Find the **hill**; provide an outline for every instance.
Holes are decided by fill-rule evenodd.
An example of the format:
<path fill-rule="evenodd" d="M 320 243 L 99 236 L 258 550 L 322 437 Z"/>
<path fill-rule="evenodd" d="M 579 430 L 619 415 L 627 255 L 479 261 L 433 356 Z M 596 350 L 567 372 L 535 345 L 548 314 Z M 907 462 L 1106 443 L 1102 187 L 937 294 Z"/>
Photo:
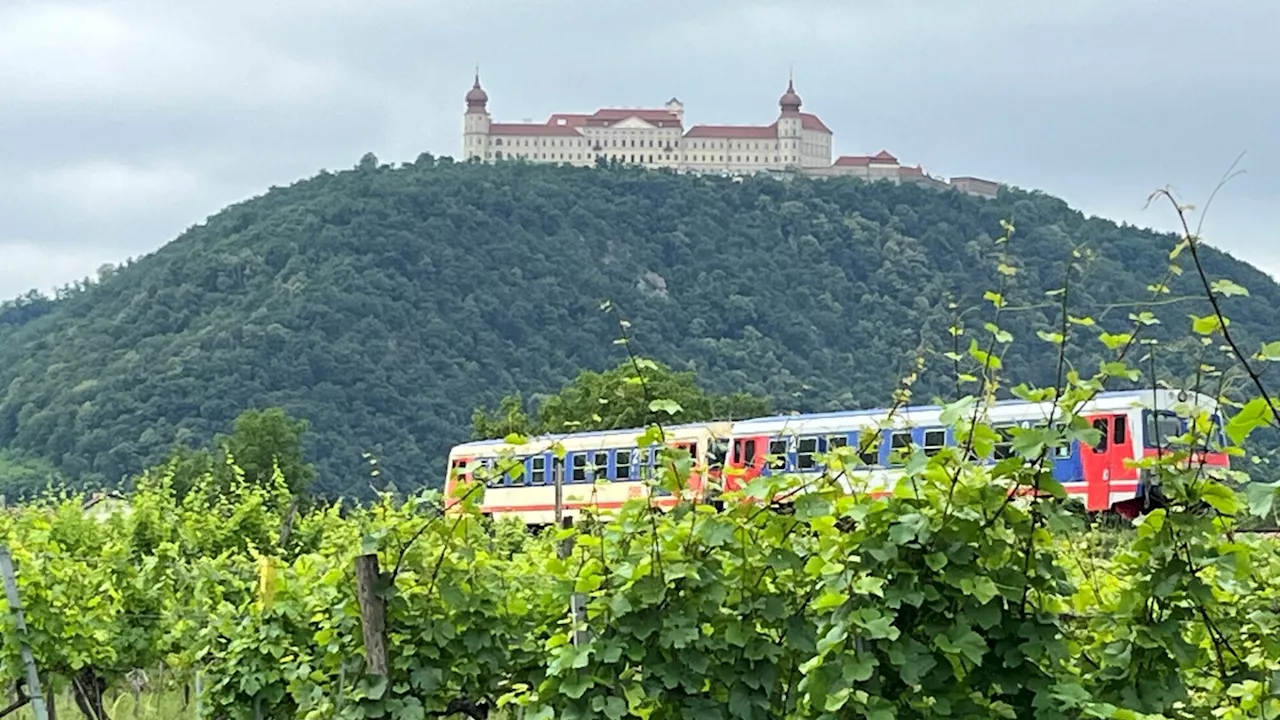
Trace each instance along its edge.
<path fill-rule="evenodd" d="M 991 307 L 981 295 L 1005 281 L 1010 308 L 1001 322 L 1019 338 L 1004 364 L 1021 379 L 1051 382 L 1056 357 L 1034 334 L 1057 327 L 1057 299 L 1043 294 L 1061 286 L 1074 250 L 1085 255 L 1069 296 L 1072 315 L 1098 314 L 1104 323 L 1128 324 L 1126 301 L 1149 297 L 1148 286 L 1162 277 L 1175 239 L 1083 215 L 1048 195 L 1005 189 L 996 201 L 914 187 L 841 180 L 723 179 L 627 169 L 461 164 L 426 156 L 395 168 L 367 156 L 350 171 L 327 172 L 224 209 L 154 253 L 48 298 L 29 296 L 0 309 L 0 446 L 84 483 L 114 483 L 163 457 L 173 443 L 203 443 L 247 407 L 280 406 L 312 423 L 308 451 L 319 471 L 316 487 L 329 494 L 368 494 L 369 477 L 362 452 L 373 452 L 399 488 L 439 482 L 446 447 L 466 438 L 473 408 L 493 405 L 507 392 L 553 392 L 585 368 L 602 370 L 620 361 L 617 317 L 600 309 L 606 299 L 630 320 L 636 349 L 679 370 L 694 370 L 709 389 L 767 396 L 776 409 L 822 409 L 882 404 L 920 347 L 931 362 L 918 387 L 922 395 L 953 392 L 948 328 L 959 311 L 979 330 Z M 1230 298 L 1234 332 L 1250 347 L 1280 335 L 1280 287 L 1260 271 L 1223 253 L 1205 250 L 1209 272 L 1249 288 L 1251 296 Z M 1189 300 L 1158 308 L 1172 337 L 1185 335 L 1186 314 L 1206 312 L 1203 300 Z M 1073 362 L 1095 366 L 1103 347 L 1093 340 L 1070 351 Z M 1157 358 L 1168 373 L 1195 368 L 1193 354 Z M 1190 274 L 1175 279 L 1171 298 L 1198 290 Z M 1002 219 L 1017 227 L 1011 243 L 998 246 Z M 1008 251 L 1016 276 L 998 272 L 998 253 Z"/>

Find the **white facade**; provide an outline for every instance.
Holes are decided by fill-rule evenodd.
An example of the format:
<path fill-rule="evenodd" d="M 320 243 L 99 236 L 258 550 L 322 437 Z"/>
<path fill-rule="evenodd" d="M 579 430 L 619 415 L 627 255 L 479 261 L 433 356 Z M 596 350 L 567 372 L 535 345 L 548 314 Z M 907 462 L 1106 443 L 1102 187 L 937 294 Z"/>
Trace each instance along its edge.
<path fill-rule="evenodd" d="M 832 132 L 816 115 L 800 112 L 801 100 L 791 83 L 779 101 L 780 113 L 776 122 L 766 126 L 734 125 L 684 125 L 684 105 L 674 97 L 660 109 L 601 109 L 590 115 L 557 113 L 543 123 L 494 123 L 487 109 L 487 95 L 481 87 L 478 76 L 466 97 L 468 107 L 464 116 L 463 157 L 484 162 L 495 162 L 512 159 L 589 166 L 601 159 L 656 168 L 664 167 L 690 171 L 745 173 L 827 167 L 831 165 Z"/>
<path fill-rule="evenodd" d="M 680 171 L 741 175 L 763 172 L 798 172 L 815 176 L 856 176 L 868 181 L 884 180 L 940 188 L 952 187 L 969 194 L 995 198 L 999 184 L 971 177 L 953 184 L 927 174 L 922 168 L 901 166 L 896 158 L 884 150 L 873 156 L 842 156 L 833 162 L 833 132 L 817 115 L 801 112 L 801 100 L 791 81 L 779 101 L 779 115 L 771 125 L 685 125 L 684 105 L 674 97 L 661 108 L 635 109 L 600 109 L 591 114 L 555 113 L 543 123 L 494 123 L 487 109 L 488 95 L 481 87 L 478 73 L 466 99 L 463 140 L 463 158 L 490 164 L 506 160 L 593 167 L 600 160 Z"/>

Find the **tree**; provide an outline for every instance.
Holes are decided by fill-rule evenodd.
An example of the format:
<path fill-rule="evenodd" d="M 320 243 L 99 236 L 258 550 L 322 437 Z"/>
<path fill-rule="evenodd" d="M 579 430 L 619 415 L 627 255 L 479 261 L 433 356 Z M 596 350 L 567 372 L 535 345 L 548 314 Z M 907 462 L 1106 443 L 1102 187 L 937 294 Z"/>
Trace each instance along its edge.
<path fill-rule="evenodd" d="M 314 466 L 304 461 L 303 438 L 310 424 L 304 419 L 294 419 L 281 408 L 247 409 L 236 418 L 233 433 L 228 437 L 220 438 L 220 445 L 231 454 L 237 464 L 244 472 L 247 480 L 261 484 L 268 480 L 276 463 L 294 496 L 305 494 L 315 477 Z"/>
<path fill-rule="evenodd" d="M 303 439 L 309 425 L 305 419 L 295 419 L 281 408 L 245 409 L 234 421 L 232 434 L 215 437 L 211 448 L 193 448 L 178 446 L 172 450 L 166 464 L 173 474 L 173 486 L 178 497 L 183 498 L 201 475 L 212 474 L 221 487 L 231 486 L 231 471 L 226 462 L 226 454 L 230 454 L 235 464 L 243 473 L 247 482 L 258 485 L 268 485 L 277 464 L 292 496 L 306 495 L 316 475 L 315 467 L 304 460 Z"/>
<path fill-rule="evenodd" d="M 5 496 L 11 501 L 38 494 L 48 486 L 61 484 L 62 480 L 58 472 L 48 463 L 40 459 L 29 457 L 15 451 L 0 449 L 0 496 Z"/>
<path fill-rule="evenodd" d="M 606 372 L 584 371 L 558 393 L 543 400 L 532 418 L 524 410 L 522 397 L 518 394 L 504 396 L 493 410 L 475 409 L 472 422 L 472 435 L 475 439 L 501 437 L 512 433 L 533 434 L 641 427 L 652 421 L 694 422 L 718 419 L 739 419 L 769 414 L 769 400 L 740 392 L 728 394 L 710 394 L 697 384 L 695 372 L 678 372 L 663 364 L 645 359 L 624 361 Z M 654 399 L 666 401 L 660 406 L 650 406 Z"/>
<path fill-rule="evenodd" d="M 480 439 L 504 437 L 511 434 L 528 434 L 532 427 L 531 420 L 523 408 L 523 397 L 518 393 L 503 396 L 496 408 L 490 412 L 477 407 L 472 414 L 472 439 Z"/>

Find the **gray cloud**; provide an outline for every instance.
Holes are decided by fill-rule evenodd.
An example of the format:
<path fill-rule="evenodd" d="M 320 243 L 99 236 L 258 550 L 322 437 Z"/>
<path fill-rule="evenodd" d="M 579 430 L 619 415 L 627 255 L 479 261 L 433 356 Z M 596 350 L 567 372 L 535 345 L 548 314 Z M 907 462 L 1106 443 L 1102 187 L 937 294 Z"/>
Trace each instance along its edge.
<path fill-rule="evenodd" d="M 1085 212 L 1169 230 L 1173 217 L 1163 206 L 1142 210 L 1149 191 L 1170 183 L 1198 204 L 1242 150 L 1245 170 L 1216 201 L 1205 231 L 1209 241 L 1274 273 L 1280 272 L 1274 199 L 1280 186 L 1280 138 L 1275 134 L 1280 57 L 1269 36 L 1280 23 L 1280 5 L 1266 0 L 1017 3 L 1007 0 L 864 2 L 825 0 L 731 0 L 621 4 L 542 1 L 344 0 L 183 0 L 7 0 L 0 13 L 0 298 L 92 274 L 99 265 L 152 251 L 221 207 L 325 168 L 349 167 L 367 150 L 388 161 L 410 160 L 423 151 L 455 156 L 460 142 L 462 98 L 478 61 L 496 118 L 512 121 L 604 106 L 654 105 L 678 95 L 694 122 L 769 122 L 791 65 L 806 105 L 835 129 L 838 153 L 889 151 L 940 175 L 973 174 L 1052 192 Z"/>

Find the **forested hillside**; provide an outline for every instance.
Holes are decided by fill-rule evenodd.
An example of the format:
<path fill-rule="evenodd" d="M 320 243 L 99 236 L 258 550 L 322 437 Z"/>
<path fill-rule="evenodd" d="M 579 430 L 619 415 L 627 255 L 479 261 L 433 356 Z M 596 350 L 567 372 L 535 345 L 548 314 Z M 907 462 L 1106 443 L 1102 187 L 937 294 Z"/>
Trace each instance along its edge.
<path fill-rule="evenodd" d="M 311 423 L 308 453 L 319 469 L 315 487 L 325 494 L 367 495 L 370 482 L 364 452 L 378 456 L 386 479 L 403 488 L 440 481 L 446 447 L 467 437 L 474 407 L 493 405 L 508 392 L 552 393 L 585 369 L 604 370 L 620 361 L 618 316 L 628 318 L 635 348 L 679 370 L 693 370 L 710 390 L 766 396 L 775 410 L 843 408 L 883 403 L 919 349 L 929 363 L 917 388 L 922 396 L 953 394 L 949 328 L 961 312 L 967 325 L 980 326 L 992 310 L 982 293 L 1000 287 L 1009 304 L 1000 325 L 1019 337 L 1004 364 L 1013 374 L 1051 384 L 1057 356 L 1033 338 L 1059 323 L 1060 288 L 1075 257 L 1068 302 L 1072 314 L 1122 324 L 1165 274 L 1175 239 L 1083 216 L 1052 196 L 1007 190 L 996 200 L 853 180 L 722 179 L 617 168 L 582 169 L 458 164 L 424 155 L 415 163 L 393 168 L 368 156 L 352 170 L 320 175 L 227 208 L 154 253 L 49 300 L 31 296 L 0 309 L 0 444 L 10 462 L 51 463 L 76 483 L 116 483 L 160 459 L 176 443 L 203 443 L 247 407 L 280 406 Z M 1261 272 L 1221 253 L 1205 251 L 1207 270 L 1249 288 L 1249 297 L 1230 297 L 1233 332 L 1248 347 L 1280 335 L 1280 288 Z M 1184 327 L 1186 314 L 1206 312 L 1197 279 L 1189 274 L 1174 279 L 1157 312 Z M 1196 343 L 1164 349 L 1156 363 L 1174 373 L 1195 368 Z M 1091 372 L 1104 348 L 1094 340 L 1070 350 L 1071 361 Z M 1009 245 L 997 244 L 1004 219 L 1016 228 Z M 1001 273 L 999 254 L 1007 252 L 1016 274 Z"/>

